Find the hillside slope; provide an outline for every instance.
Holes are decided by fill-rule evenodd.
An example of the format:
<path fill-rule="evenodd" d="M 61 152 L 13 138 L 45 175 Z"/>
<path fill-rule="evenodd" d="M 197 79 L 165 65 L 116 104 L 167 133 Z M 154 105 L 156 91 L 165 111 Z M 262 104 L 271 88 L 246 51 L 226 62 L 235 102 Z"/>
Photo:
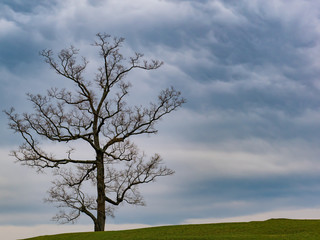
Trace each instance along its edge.
<path fill-rule="evenodd" d="M 267 221 L 259 222 L 235 223 L 203 224 L 197 225 L 184 225 L 157 227 L 133 230 L 101 232 L 79 233 L 62 234 L 49 236 L 43 236 L 34 238 L 30 238 L 27 240 L 79 240 L 83 239 L 88 240 L 201 240 L 265 240 L 274 239 L 279 240 L 283 239 L 290 240 L 320 240 L 320 220 L 299 220 L 277 219 L 272 219 Z"/>

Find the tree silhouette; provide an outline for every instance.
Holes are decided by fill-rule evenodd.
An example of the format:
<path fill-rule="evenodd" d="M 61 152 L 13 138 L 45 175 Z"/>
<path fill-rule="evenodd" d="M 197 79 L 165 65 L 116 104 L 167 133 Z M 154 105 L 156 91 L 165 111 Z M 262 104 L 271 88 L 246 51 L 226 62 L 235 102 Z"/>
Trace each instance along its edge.
<path fill-rule="evenodd" d="M 133 136 L 145 134 L 153 134 L 157 132 L 155 125 L 161 118 L 180 107 L 185 101 L 181 96 L 180 92 L 171 87 L 161 91 L 156 102 L 151 104 L 147 107 L 129 105 L 126 100 L 131 84 L 124 79 L 133 69 L 153 70 L 159 68 L 163 63 L 157 60 L 146 61 L 141 53 L 137 53 L 127 60 L 120 52 L 124 38 L 113 38 L 109 35 L 99 33 L 93 45 L 98 48 L 102 62 L 92 82 L 84 78 L 84 73 L 89 63 L 84 57 L 79 62 L 78 55 L 79 50 L 73 47 L 61 50 L 59 54 L 55 57 L 52 50 L 44 50 L 40 53 L 53 70 L 59 75 L 72 82 L 74 86 L 72 90 L 53 88 L 49 89 L 46 95 L 39 95 L 28 94 L 28 99 L 33 105 L 33 113 L 17 114 L 13 108 L 5 112 L 9 119 L 9 127 L 21 135 L 24 141 L 18 150 L 12 152 L 13 156 L 24 165 L 34 167 L 41 171 L 46 168 L 52 168 L 57 177 L 53 182 L 47 201 L 55 203 L 62 210 L 53 218 L 60 222 L 74 222 L 83 212 L 94 221 L 94 231 L 104 231 L 106 215 L 113 215 L 114 206 L 124 203 L 139 205 L 143 205 L 144 201 L 138 189 L 139 185 L 154 181 L 157 177 L 170 175 L 175 172 L 163 165 L 161 157 L 157 154 L 148 159 L 129 138 Z M 71 148 L 66 151 L 63 158 L 58 157 L 44 149 L 37 136 L 50 141 L 63 143 L 83 141 L 94 151 L 93 159 L 83 159 L 74 157 L 76 149 Z M 87 188 L 93 184 L 95 188 L 94 194 L 90 195 Z"/>

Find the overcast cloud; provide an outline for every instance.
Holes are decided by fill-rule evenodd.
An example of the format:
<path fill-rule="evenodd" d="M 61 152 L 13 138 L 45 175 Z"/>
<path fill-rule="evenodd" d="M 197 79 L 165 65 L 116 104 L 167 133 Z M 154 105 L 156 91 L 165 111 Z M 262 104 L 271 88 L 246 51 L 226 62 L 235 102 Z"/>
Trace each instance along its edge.
<path fill-rule="evenodd" d="M 28 111 L 32 107 L 26 100 L 25 92 L 40 93 L 53 86 L 71 86 L 55 75 L 39 56 L 39 50 L 50 48 L 56 52 L 72 44 L 81 50 L 81 54 L 87 56 L 90 62 L 87 76 L 93 76 L 99 60 L 95 48 L 90 45 L 99 31 L 126 38 L 123 50 L 126 55 L 138 50 L 150 58 L 156 58 L 166 62 L 163 67 L 153 72 L 135 72 L 127 78 L 134 85 L 131 97 L 133 102 L 149 102 L 162 89 L 171 85 L 182 91 L 187 101 L 183 108 L 164 119 L 159 125 L 159 135 L 135 138 L 140 148 L 151 154 L 155 152 L 160 153 L 169 167 L 177 171 L 174 176 L 161 179 L 157 182 L 142 188 L 148 207 L 123 206 L 117 210 L 115 219 L 108 219 L 106 223 L 154 225 L 227 221 L 261 220 L 273 217 L 319 218 L 320 204 L 320 80 L 320 3 L 315 0 L 269 0 L 242 0 L 238 1 L 206 0 L 197 1 L 187 0 L 59 0 L 51 1 L 29 0 L 0 0 L 0 97 L 1 111 L 13 106 L 19 111 Z M 31 231 L 45 223 L 49 233 L 54 233 L 50 220 L 56 209 L 42 201 L 50 184 L 51 174 L 37 174 L 34 170 L 13 163 L 14 159 L 7 155 L 22 141 L 8 129 L 6 115 L 0 114 L 1 129 L 0 148 L 0 230 L 8 233 L 7 240 L 37 234 Z M 79 222 L 81 226 L 91 224 L 90 220 L 84 217 Z"/>

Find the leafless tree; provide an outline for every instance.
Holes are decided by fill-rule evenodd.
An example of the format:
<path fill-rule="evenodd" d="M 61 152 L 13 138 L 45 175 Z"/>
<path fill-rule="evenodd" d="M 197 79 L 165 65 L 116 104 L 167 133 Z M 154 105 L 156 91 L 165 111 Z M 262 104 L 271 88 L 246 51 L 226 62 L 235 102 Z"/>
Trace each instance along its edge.
<path fill-rule="evenodd" d="M 114 206 L 124 203 L 139 205 L 143 205 L 144 201 L 138 189 L 139 185 L 154 181 L 157 177 L 170 175 L 175 172 L 163 165 L 161 157 L 157 154 L 147 160 L 145 156 L 129 138 L 136 135 L 157 133 L 155 125 L 164 116 L 175 110 L 185 102 L 180 93 L 172 87 L 161 91 L 156 102 L 151 104 L 147 107 L 137 106 L 130 106 L 126 101 L 131 84 L 124 80 L 128 73 L 135 69 L 152 70 L 159 68 L 163 63 L 157 60 L 144 60 L 143 55 L 138 52 L 127 60 L 120 52 L 124 38 L 113 38 L 109 35 L 99 33 L 93 45 L 98 48 L 102 62 L 92 82 L 87 80 L 84 74 L 89 62 L 84 58 L 78 59 L 78 50 L 72 46 L 68 49 L 64 49 L 56 56 L 49 50 L 44 50 L 40 53 L 53 70 L 59 75 L 72 82 L 75 87 L 71 90 L 55 88 L 51 88 L 46 95 L 39 95 L 28 94 L 28 99 L 32 102 L 34 111 L 30 113 L 17 114 L 13 108 L 6 112 L 9 119 L 9 127 L 22 136 L 24 143 L 12 153 L 22 164 L 42 170 L 46 168 L 52 168 L 57 176 L 49 193 L 47 201 L 56 203 L 62 210 L 55 216 L 56 220 L 62 222 L 73 222 L 83 213 L 87 215 L 94 221 L 94 231 L 104 231 L 106 215 L 113 215 Z M 42 143 L 45 139 L 54 142 L 60 142 L 64 143 L 82 141 L 89 145 L 95 155 L 90 159 L 74 158 L 76 149 L 67 150 L 64 157 L 57 157 L 44 148 Z M 86 191 L 89 185 L 96 187 L 93 196 Z M 36 139 L 41 136 L 42 142 Z"/>

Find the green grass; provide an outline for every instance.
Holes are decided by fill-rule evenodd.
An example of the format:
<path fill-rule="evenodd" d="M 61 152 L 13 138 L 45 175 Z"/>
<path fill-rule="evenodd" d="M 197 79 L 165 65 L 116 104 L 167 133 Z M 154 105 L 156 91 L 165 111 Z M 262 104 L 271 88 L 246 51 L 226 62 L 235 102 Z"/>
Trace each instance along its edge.
<path fill-rule="evenodd" d="M 204 224 L 194 225 L 183 225 L 173 226 L 155 227 L 142 229 L 119 231 L 96 232 L 84 233 L 77 233 L 63 234 L 48 236 L 43 236 L 34 238 L 30 238 L 27 240 L 113 240 L 201 240 L 268 240 L 272 239 L 277 240 L 320 240 L 320 220 L 299 220 L 277 219 L 272 219 L 261 222 L 235 223 Z"/>

